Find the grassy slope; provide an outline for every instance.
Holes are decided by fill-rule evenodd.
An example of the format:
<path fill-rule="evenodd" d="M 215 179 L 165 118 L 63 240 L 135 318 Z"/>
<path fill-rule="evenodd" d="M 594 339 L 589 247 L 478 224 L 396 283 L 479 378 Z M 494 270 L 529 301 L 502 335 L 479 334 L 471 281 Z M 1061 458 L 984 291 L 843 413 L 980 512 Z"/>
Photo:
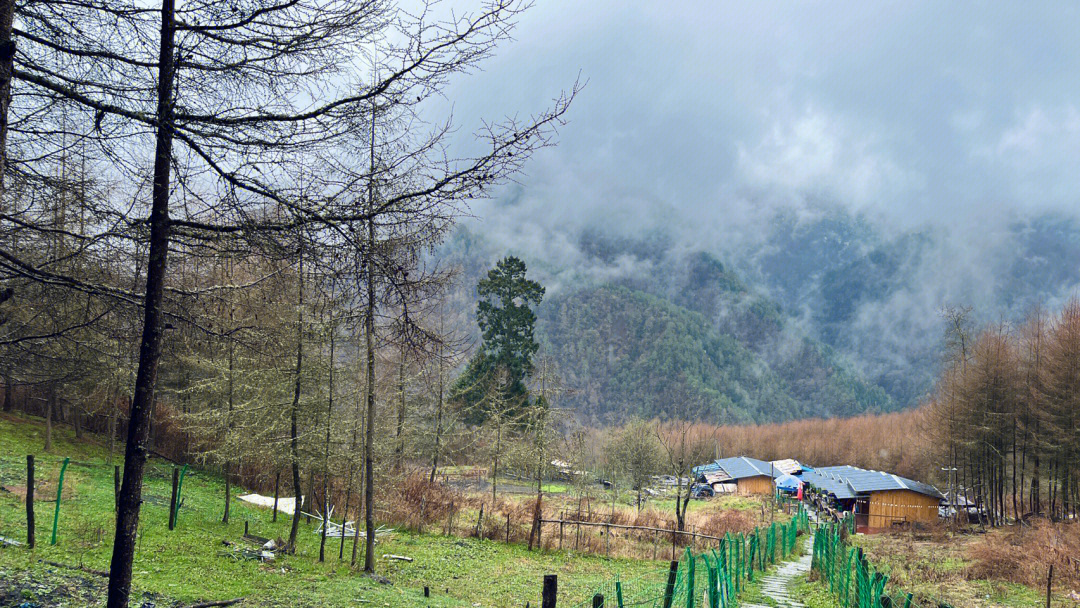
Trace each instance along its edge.
<path fill-rule="evenodd" d="M 267 537 L 288 537 L 289 517 L 281 516 L 273 525 L 270 512 L 233 500 L 231 524 L 221 524 L 223 482 L 217 475 L 190 469 L 183 486 L 184 503 L 176 532 L 167 531 L 171 465 L 155 458 L 148 465 L 134 571 L 133 607 L 150 600 L 159 607 L 178 603 L 246 597 L 246 606 L 511 606 L 538 605 L 542 578 L 545 573 L 559 573 L 560 605 L 573 606 L 590 596 L 592 590 L 618 573 L 625 579 L 663 577 L 657 562 L 608 559 L 557 552 L 531 554 L 523 546 L 429 534 L 398 533 L 377 547 L 377 553 L 413 556 L 412 563 L 377 559 L 377 571 L 393 584 L 382 584 L 348 569 L 349 542 L 344 563 L 338 562 L 336 543 L 326 564 L 317 563 L 319 537 L 311 526 L 302 522 L 297 556 L 280 556 L 273 566 L 221 556 L 223 539 L 239 541 L 246 519 L 253 533 Z M 37 459 L 37 548 L 2 547 L 0 555 L 0 605 L 4 605 L 4 592 L 48 605 L 102 605 L 104 579 L 72 570 L 47 566 L 41 559 L 107 571 L 113 530 L 112 467 L 106 464 L 107 447 L 89 441 L 75 442 L 69 427 L 56 427 L 52 453 L 42 452 L 44 428 L 40 420 L 0 416 L 0 485 L 13 487 L 25 485 L 25 454 L 34 453 Z M 14 494 L 0 491 L 0 536 L 25 540 L 25 504 Z M 73 458 L 66 474 L 57 546 L 48 545 L 53 516 L 56 478 L 63 456 Z M 423 599 L 423 586 L 431 586 L 432 598 Z"/>

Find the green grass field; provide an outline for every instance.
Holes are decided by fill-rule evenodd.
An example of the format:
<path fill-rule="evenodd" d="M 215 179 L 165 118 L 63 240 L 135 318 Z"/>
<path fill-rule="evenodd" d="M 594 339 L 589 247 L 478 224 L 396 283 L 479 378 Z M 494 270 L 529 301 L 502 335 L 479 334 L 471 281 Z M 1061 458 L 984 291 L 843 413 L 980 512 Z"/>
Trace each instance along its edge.
<path fill-rule="evenodd" d="M 538 606 L 543 574 L 559 574 L 559 606 L 575 606 L 591 597 L 591 591 L 617 574 L 626 580 L 664 576 L 663 563 L 614 559 L 561 552 L 530 552 L 522 545 L 398 531 L 377 546 L 377 573 L 389 581 L 383 583 L 348 568 L 351 543 L 347 543 L 344 562 L 337 559 L 338 543 L 330 544 L 327 563 L 317 563 L 319 538 L 311 524 L 302 522 L 296 556 L 280 556 L 272 564 L 234 558 L 223 540 L 240 544 L 246 520 L 253 534 L 271 538 L 288 536 L 289 516 L 282 515 L 272 524 L 270 512 L 233 499 L 230 524 L 221 524 L 224 484 L 220 477 L 192 468 L 183 482 L 183 504 L 175 532 L 167 529 L 172 464 L 152 458 L 147 469 L 136 554 L 132 606 L 176 606 L 205 601 L 245 597 L 241 606 L 480 606 Z M 34 453 L 37 460 L 36 548 L 0 546 L 0 606 L 102 606 L 105 578 L 83 571 L 46 564 L 50 562 L 107 571 L 114 527 L 113 468 L 106 463 L 107 447 L 89 440 L 76 442 L 69 427 L 55 427 L 53 451 L 45 454 L 42 421 L 16 416 L 0 416 L 0 485 L 13 491 L 0 491 L 0 536 L 26 541 L 25 505 L 18 493 L 25 484 L 25 454 Z M 55 547 L 49 544 L 55 501 L 55 481 L 64 456 L 73 459 L 66 473 Z M 412 563 L 382 559 L 383 554 L 408 555 Z M 431 588 L 431 598 L 423 598 L 423 587 Z M 244 492 L 234 487 L 234 497 Z"/>

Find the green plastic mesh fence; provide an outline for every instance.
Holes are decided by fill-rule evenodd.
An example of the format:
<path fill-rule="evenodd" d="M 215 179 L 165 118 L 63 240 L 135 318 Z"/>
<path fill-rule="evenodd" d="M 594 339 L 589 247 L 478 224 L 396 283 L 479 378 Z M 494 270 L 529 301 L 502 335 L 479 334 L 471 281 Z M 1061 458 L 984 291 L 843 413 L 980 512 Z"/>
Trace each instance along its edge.
<path fill-rule="evenodd" d="M 846 543 L 842 530 L 853 531 L 854 519 L 849 517 L 840 522 L 820 525 L 814 533 L 812 568 L 843 608 L 938 608 L 949 604 L 933 598 L 915 598 L 911 593 L 887 588 L 889 578 L 888 574 L 877 570 L 859 549 L 851 547 Z"/>
<path fill-rule="evenodd" d="M 810 531 L 809 517 L 800 504 L 795 516 L 787 523 L 775 522 L 768 526 L 759 527 L 749 534 L 727 532 L 715 548 L 697 554 L 687 548 L 679 560 L 673 580 L 668 570 L 626 582 L 616 577 L 597 586 L 592 593 L 571 608 L 588 608 L 593 606 L 593 597 L 598 594 L 603 595 L 605 607 L 694 608 L 733 608 L 738 606 L 738 593 L 744 589 L 744 581 L 752 581 L 755 574 L 778 562 L 787 560 L 796 551 L 798 534 Z"/>

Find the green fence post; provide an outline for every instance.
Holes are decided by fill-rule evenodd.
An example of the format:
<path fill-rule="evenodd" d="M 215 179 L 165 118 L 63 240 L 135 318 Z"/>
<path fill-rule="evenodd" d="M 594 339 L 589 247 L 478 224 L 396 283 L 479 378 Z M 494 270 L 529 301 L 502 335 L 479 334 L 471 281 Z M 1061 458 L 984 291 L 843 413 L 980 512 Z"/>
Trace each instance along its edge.
<path fill-rule="evenodd" d="M 56 503 L 53 522 L 52 533 L 50 544 L 55 545 L 57 541 L 58 518 L 59 516 L 64 478 L 67 467 L 70 461 L 70 457 L 66 457 L 63 462 L 59 476 L 58 483 Z"/>
<path fill-rule="evenodd" d="M 695 559 L 688 546 L 686 550 L 687 574 L 686 580 L 687 580 L 686 586 L 687 590 L 686 608 L 694 608 L 694 594 L 695 572 Z"/>
<path fill-rule="evenodd" d="M 615 586 L 617 604 L 617 608 L 624 608 L 622 589 L 621 581 L 616 579 Z"/>
<path fill-rule="evenodd" d="M 175 511 L 174 516 L 174 521 L 178 522 L 178 515 L 181 502 L 182 490 L 182 485 L 188 466 L 186 463 L 181 469 L 179 475 L 179 479 L 175 503 L 174 507 Z"/>
<path fill-rule="evenodd" d="M 718 563 L 715 559 L 714 554 L 714 561 L 711 565 L 709 561 L 706 557 L 706 565 L 708 569 L 708 586 L 709 608 L 720 608 L 719 585 L 719 578 Z"/>

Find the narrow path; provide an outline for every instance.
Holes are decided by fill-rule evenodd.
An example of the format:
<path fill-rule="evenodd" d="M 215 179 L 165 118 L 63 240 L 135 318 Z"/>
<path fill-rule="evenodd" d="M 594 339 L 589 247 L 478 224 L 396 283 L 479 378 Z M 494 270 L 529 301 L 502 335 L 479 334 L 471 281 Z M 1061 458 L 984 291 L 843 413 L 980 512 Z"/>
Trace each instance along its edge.
<path fill-rule="evenodd" d="M 804 554 L 796 560 L 787 561 L 780 564 L 774 572 L 761 579 L 761 589 L 764 594 L 775 601 L 781 608 L 803 608 L 804 604 L 789 596 L 789 587 L 795 577 L 810 572 L 812 558 L 813 536 L 807 535 Z M 746 608 L 770 608 L 760 604 L 739 604 Z"/>

